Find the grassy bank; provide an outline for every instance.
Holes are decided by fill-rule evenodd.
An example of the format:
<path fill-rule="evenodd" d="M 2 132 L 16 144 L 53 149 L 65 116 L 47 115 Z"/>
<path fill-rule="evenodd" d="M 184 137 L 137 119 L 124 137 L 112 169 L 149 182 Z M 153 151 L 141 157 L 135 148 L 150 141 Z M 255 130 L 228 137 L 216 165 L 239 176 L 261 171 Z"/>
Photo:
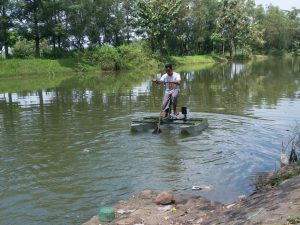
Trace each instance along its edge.
<path fill-rule="evenodd" d="M 96 65 L 88 64 L 89 63 L 78 62 L 78 60 L 72 58 L 68 59 L 58 59 L 54 60 L 48 59 L 41 59 L 33 58 L 31 59 L 14 59 L 0 60 L 0 78 L 14 77 L 23 76 L 32 76 L 30 75 L 39 76 L 46 76 L 56 74 L 72 73 L 80 71 L 81 67 L 85 67 L 85 71 L 91 71 L 99 69 Z"/>
<path fill-rule="evenodd" d="M 56 75 L 60 75 L 73 73 L 92 72 L 101 72 L 102 70 L 100 64 L 86 60 L 79 60 L 74 58 L 62 59 L 39 59 L 34 58 L 30 59 L 14 59 L 0 60 L 0 78 L 7 78 L 25 76 L 33 76 L 46 77 Z M 175 57 L 171 57 L 177 67 L 188 66 L 186 67 L 196 66 L 197 68 L 208 64 L 213 64 L 217 61 L 211 56 L 206 55 L 204 56 L 195 56 Z M 162 67 L 163 63 L 160 63 L 153 59 L 149 58 L 145 59 L 141 62 L 140 57 L 136 57 L 140 59 L 133 59 L 126 63 L 126 67 L 122 70 L 128 71 L 137 70 L 141 71 L 147 69 L 158 69 Z"/>
<path fill-rule="evenodd" d="M 178 66 L 186 65 L 197 64 L 203 64 L 214 63 L 216 62 L 214 58 L 210 55 L 197 55 L 193 56 L 185 56 L 179 57 L 175 56 L 171 58 L 174 59 L 175 63 L 179 65 Z"/>
<path fill-rule="evenodd" d="M 181 71 L 185 71 L 198 70 L 207 69 L 213 67 L 219 60 L 210 55 L 197 55 L 195 56 L 191 56 L 175 57 L 177 56 L 172 57 L 172 61 L 176 66 L 176 68 L 175 69 L 180 72 Z"/>
<path fill-rule="evenodd" d="M 70 82 L 73 83 L 79 82 L 83 85 L 88 86 L 93 86 L 94 89 L 99 89 L 109 91 L 107 88 L 114 89 L 118 89 L 122 87 L 129 87 L 133 82 L 137 83 L 144 77 L 163 71 L 163 62 L 159 62 L 153 59 L 146 60 L 141 58 L 137 60 L 130 60 L 129 68 L 117 72 L 108 72 L 102 71 L 99 64 L 88 63 L 85 61 L 79 61 L 73 58 L 52 60 L 50 59 L 16 59 L 0 60 L 0 93 L 13 92 L 18 92 L 36 90 L 59 87 L 66 85 Z M 210 56 L 188 56 L 184 57 L 172 57 L 170 61 L 174 62 L 176 71 L 185 71 L 206 69 L 214 65 L 216 61 Z"/>

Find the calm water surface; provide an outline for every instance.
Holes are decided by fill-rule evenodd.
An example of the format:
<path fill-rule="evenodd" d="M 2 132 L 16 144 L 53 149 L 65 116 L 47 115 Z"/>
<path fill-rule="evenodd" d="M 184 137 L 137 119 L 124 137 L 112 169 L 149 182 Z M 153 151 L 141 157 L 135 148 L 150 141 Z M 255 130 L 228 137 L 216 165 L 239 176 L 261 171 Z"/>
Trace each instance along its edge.
<path fill-rule="evenodd" d="M 140 80 L 129 78 L 130 83 L 124 74 L 110 74 L 107 82 L 103 84 L 103 78 L 98 76 L 73 78 L 63 82 L 57 88 L 17 93 L 0 93 L 0 224 L 62 224 L 80 224 L 96 214 L 100 206 L 110 205 L 121 199 L 125 199 L 137 192 L 150 188 L 158 191 L 171 190 L 186 194 L 198 194 L 223 203 L 230 203 L 242 194 L 250 194 L 254 188 L 250 182 L 256 172 L 271 171 L 279 167 L 279 156 L 282 141 L 287 141 L 300 117 L 300 59 L 275 59 L 267 61 L 244 64 L 239 63 L 198 71 L 180 71 L 182 78 L 180 106 L 188 106 L 191 117 L 208 117 L 209 128 L 197 136 L 181 137 L 176 132 L 163 129 L 162 135 L 152 135 L 151 132 L 134 135 L 129 132 L 129 126 L 131 119 L 149 115 L 157 115 L 160 107 L 163 89 L 151 85 L 151 79 L 156 78 L 156 73 Z M 191 192 L 192 185 L 210 185 L 211 191 Z"/>

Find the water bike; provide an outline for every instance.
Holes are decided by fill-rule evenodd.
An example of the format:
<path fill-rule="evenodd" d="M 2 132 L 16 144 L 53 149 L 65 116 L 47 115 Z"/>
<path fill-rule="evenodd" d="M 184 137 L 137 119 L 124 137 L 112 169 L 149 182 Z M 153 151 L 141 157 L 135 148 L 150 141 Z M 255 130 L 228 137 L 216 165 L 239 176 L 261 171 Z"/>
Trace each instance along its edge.
<path fill-rule="evenodd" d="M 208 120 L 205 118 L 188 118 L 187 113 L 187 108 L 182 106 L 181 110 L 181 114 L 177 115 L 171 114 L 171 110 L 167 111 L 167 117 L 162 119 L 162 116 L 150 116 L 144 117 L 140 119 L 135 119 L 131 121 L 130 130 L 135 133 L 141 132 L 145 132 L 151 130 L 153 134 L 158 134 L 162 132 L 162 128 L 166 125 L 179 129 L 180 133 L 184 135 L 195 135 L 200 133 L 208 127 Z"/>

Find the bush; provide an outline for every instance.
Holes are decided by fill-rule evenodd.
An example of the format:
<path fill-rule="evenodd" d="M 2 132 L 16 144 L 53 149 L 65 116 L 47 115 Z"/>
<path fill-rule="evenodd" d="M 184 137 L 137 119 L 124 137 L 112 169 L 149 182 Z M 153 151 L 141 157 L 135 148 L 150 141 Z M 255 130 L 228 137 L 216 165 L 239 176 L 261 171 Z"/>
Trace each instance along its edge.
<path fill-rule="evenodd" d="M 45 57 L 51 53 L 52 52 L 52 48 L 49 44 L 49 43 L 46 39 L 42 39 L 41 41 L 40 39 L 40 52 L 41 56 L 40 54 L 41 57 Z"/>
<path fill-rule="evenodd" d="M 54 59 L 63 58 L 67 58 L 71 56 L 72 56 L 72 52 L 69 52 L 62 48 L 56 48 L 54 49 L 49 52 L 44 52 L 43 55 L 44 58 Z"/>
<path fill-rule="evenodd" d="M 132 44 L 128 45 L 122 45 L 116 48 L 106 45 L 104 45 L 98 48 L 94 48 L 86 49 L 83 51 L 79 51 L 75 53 L 77 59 L 82 61 L 90 63 L 95 65 L 96 64 L 100 65 L 101 69 L 107 71 L 125 69 L 130 69 L 138 67 L 142 64 L 146 65 L 152 62 L 144 51 L 141 45 L 137 44 Z"/>
<path fill-rule="evenodd" d="M 31 40 L 22 39 L 18 39 L 15 44 L 12 50 L 13 56 L 17 58 L 23 58 L 34 57 L 35 55 L 35 41 Z M 41 57 L 46 57 L 51 53 L 52 49 L 47 40 L 43 39 L 41 39 L 40 42 L 40 51 Z"/>
<path fill-rule="evenodd" d="M 268 52 L 269 55 L 282 56 L 286 53 L 286 50 L 282 49 L 277 49 L 271 48 L 273 49 L 269 49 Z"/>
<path fill-rule="evenodd" d="M 14 57 L 21 58 L 33 57 L 35 53 L 35 45 L 34 41 L 30 41 L 25 39 L 18 39 L 15 44 L 12 50 L 12 53 Z"/>
<path fill-rule="evenodd" d="M 95 64 L 99 64 L 102 70 L 108 71 L 113 70 L 119 70 L 121 67 L 121 60 L 117 50 L 115 48 L 105 45 L 101 46 L 101 47 L 94 50 L 85 50 L 81 57 L 83 59 L 82 60 Z"/>
<path fill-rule="evenodd" d="M 138 64 L 143 61 L 144 61 L 145 57 L 141 49 L 133 46 L 127 45 L 122 45 L 118 47 L 117 50 L 119 54 L 121 59 L 120 64 L 121 68 L 128 69 L 135 66 L 134 65 L 134 64 Z"/>
<path fill-rule="evenodd" d="M 300 48 L 296 50 L 292 53 L 295 55 L 300 56 Z"/>

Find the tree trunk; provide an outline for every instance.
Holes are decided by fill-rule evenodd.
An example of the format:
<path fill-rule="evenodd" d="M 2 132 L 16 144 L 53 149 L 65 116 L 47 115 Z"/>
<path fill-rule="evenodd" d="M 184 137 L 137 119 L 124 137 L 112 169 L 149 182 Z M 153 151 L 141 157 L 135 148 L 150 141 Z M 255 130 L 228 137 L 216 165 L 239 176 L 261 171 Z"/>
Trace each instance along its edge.
<path fill-rule="evenodd" d="M 56 35 L 54 31 L 52 37 L 52 42 L 53 50 L 57 49 L 56 48 Z M 56 12 L 55 10 L 53 17 L 54 15 L 53 24 L 54 22 L 54 27 L 57 23 Z"/>
<path fill-rule="evenodd" d="M 222 47 L 222 52 L 224 58 L 225 52 L 225 45 L 223 40 Z"/>
<path fill-rule="evenodd" d="M 5 57 L 7 58 L 9 57 L 9 53 L 8 38 L 8 22 L 6 21 L 3 27 L 4 37 L 4 45 Z M 2 14 L 3 18 L 6 18 L 6 9 L 4 5 L 2 8 Z"/>
<path fill-rule="evenodd" d="M 234 42 L 231 40 L 230 43 L 230 58 L 232 58 L 233 54 L 233 52 L 235 48 Z"/>
<path fill-rule="evenodd" d="M 35 41 L 35 55 L 36 57 L 40 57 L 40 42 L 39 29 L 38 22 L 36 14 L 36 12 L 34 12 L 35 16 L 34 14 L 34 33 L 35 39 L 34 37 Z"/>
<path fill-rule="evenodd" d="M 126 15 L 126 25 L 127 29 L 126 34 L 126 38 L 127 40 L 126 41 L 128 45 L 130 42 L 130 35 L 129 31 L 130 27 L 129 22 L 129 17 L 130 16 Z"/>
<path fill-rule="evenodd" d="M 235 58 L 236 56 L 236 46 L 234 46 Z"/>
<path fill-rule="evenodd" d="M 5 51 L 5 58 L 9 58 L 9 47 L 7 42 L 5 42 L 5 47 L 4 45 Z"/>
<path fill-rule="evenodd" d="M 52 35 L 52 47 L 54 51 L 56 48 L 56 39 L 55 35 Z"/>

